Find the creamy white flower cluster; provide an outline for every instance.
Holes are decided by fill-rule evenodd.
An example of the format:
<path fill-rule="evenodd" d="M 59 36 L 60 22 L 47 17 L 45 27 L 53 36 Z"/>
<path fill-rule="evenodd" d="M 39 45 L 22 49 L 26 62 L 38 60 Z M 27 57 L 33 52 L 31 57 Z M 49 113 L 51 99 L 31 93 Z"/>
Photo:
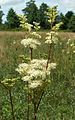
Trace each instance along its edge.
<path fill-rule="evenodd" d="M 35 37 L 40 39 L 41 37 L 41 35 L 37 34 L 39 33 L 33 32 L 30 34 L 33 35 Z"/>
<path fill-rule="evenodd" d="M 42 85 L 43 81 L 44 80 L 48 79 L 50 77 L 50 73 L 51 69 L 55 69 L 56 67 L 56 63 L 49 63 L 48 67 L 46 70 L 47 60 L 41 59 L 42 60 L 34 59 L 29 63 L 30 64 L 24 63 L 20 64 L 16 70 L 17 71 L 21 74 L 19 75 L 22 75 L 22 79 L 23 81 L 27 81 L 29 83 L 29 87 L 33 89 L 37 87 Z"/>
<path fill-rule="evenodd" d="M 26 38 L 28 39 L 23 39 L 21 42 L 22 45 L 24 45 L 24 47 L 28 47 L 31 48 L 36 49 L 38 45 L 42 45 L 41 44 L 37 39 L 30 38 Z"/>
<path fill-rule="evenodd" d="M 69 54 L 71 52 L 75 53 L 75 44 L 74 40 L 68 39 L 67 44 L 66 42 L 68 49 L 67 54 Z"/>
<path fill-rule="evenodd" d="M 58 41 L 58 33 L 56 32 L 52 31 L 49 33 L 47 33 L 47 35 L 45 43 L 49 44 L 54 43 L 55 45 Z"/>

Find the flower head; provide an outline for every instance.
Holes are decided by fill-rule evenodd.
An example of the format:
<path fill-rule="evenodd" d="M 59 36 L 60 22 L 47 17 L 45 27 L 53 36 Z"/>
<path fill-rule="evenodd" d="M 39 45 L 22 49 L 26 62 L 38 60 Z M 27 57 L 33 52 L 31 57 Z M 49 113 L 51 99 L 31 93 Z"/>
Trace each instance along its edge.
<path fill-rule="evenodd" d="M 39 79 L 39 78 L 43 80 L 44 79 L 46 79 L 46 75 L 50 75 L 50 71 L 51 69 L 55 69 L 56 67 L 56 63 L 49 63 L 48 67 L 46 70 L 47 60 L 42 59 L 38 60 L 39 59 L 34 59 L 29 63 L 31 64 L 24 63 L 20 64 L 16 70 L 17 71 L 22 75 L 25 77 L 21 78 L 25 81 L 29 81 L 30 78 L 30 80 L 35 79 L 33 80 L 38 79 Z"/>
<path fill-rule="evenodd" d="M 22 63 L 20 64 L 19 65 L 17 69 L 15 70 L 20 73 L 18 74 L 26 74 L 28 69 L 29 69 L 29 65 L 26 63 Z"/>
<path fill-rule="evenodd" d="M 42 81 L 40 80 L 34 80 L 36 81 L 32 81 L 29 85 L 29 88 L 34 89 L 41 86 L 42 85 Z"/>
<path fill-rule="evenodd" d="M 49 44 L 54 43 L 55 45 L 58 41 L 58 33 L 56 32 L 52 31 L 49 33 L 47 33 L 47 35 L 45 43 Z"/>
<path fill-rule="evenodd" d="M 31 36 L 32 35 L 35 36 L 37 38 L 42 38 L 40 37 L 42 36 L 35 32 L 32 32 Z"/>
<path fill-rule="evenodd" d="M 21 42 L 22 45 L 24 45 L 24 47 L 29 47 L 35 49 L 38 47 L 36 46 L 41 44 L 37 39 L 27 38 L 28 39 L 23 39 Z"/>

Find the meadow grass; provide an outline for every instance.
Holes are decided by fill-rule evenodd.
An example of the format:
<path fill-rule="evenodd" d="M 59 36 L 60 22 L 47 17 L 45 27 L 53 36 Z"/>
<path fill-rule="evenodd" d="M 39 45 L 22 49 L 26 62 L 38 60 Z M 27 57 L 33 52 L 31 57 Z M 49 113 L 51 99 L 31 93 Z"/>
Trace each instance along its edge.
<path fill-rule="evenodd" d="M 43 96 L 39 109 L 37 116 L 38 116 L 38 120 L 75 120 L 75 51 L 75 47 L 73 51 L 73 47 L 75 46 L 75 33 L 65 32 L 59 32 L 59 40 L 58 44 L 53 47 L 52 52 L 52 61 L 57 63 L 57 67 L 55 71 L 54 69 L 51 74 L 51 84 L 49 85 L 48 86 Z M 28 58 L 29 60 L 29 54 L 30 54 L 28 49 L 26 49 L 20 44 L 21 40 L 29 36 L 28 32 L 0 32 L 0 80 L 2 80 L 6 77 L 17 77 L 18 75 L 16 71 L 14 70 L 17 68 L 18 64 L 27 60 Z M 17 120 L 26 120 L 27 110 L 26 93 L 24 88 L 24 84 L 22 81 L 18 80 L 14 87 L 12 88 L 12 92 L 13 98 L 14 108 L 16 119 Z M 0 86 L 0 120 L 11 120 L 11 111 L 10 107 L 8 91 L 1 85 Z M 44 43 L 46 35 L 46 32 L 39 32 L 39 33 L 42 37 L 40 41 L 43 44 L 35 50 L 33 52 L 33 57 L 36 58 L 42 58 L 46 59 L 47 57 L 48 49 L 48 45 L 47 45 Z M 30 105 L 30 120 L 33 120 L 32 116 L 33 116 L 31 111 L 33 111 L 33 106 Z M 71 40 L 70 44 L 67 44 L 68 39 L 72 39 Z"/>

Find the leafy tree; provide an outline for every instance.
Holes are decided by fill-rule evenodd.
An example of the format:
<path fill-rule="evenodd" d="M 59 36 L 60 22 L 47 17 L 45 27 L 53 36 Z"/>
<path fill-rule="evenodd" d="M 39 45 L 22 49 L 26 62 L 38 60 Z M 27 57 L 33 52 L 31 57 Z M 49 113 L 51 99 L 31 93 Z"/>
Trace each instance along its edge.
<path fill-rule="evenodd" d="M 73 12 L 72 11 L 68 11 L 64 16 L 61 12 L 60 16 L 61 20 L 63 23 L 61 26 L 61 29 L 68 29 L 68 25 L 70 20 L 73 15 Z"/>
<path fill-rule="evenodd" d="M 60 29 L 64 30 L 67 29 L 67 19 L 61 12 L 60 14 L 60 21 L 64 22 L 63 23 L 60 27 Z"/>
<path fill-rule="evenodd" d="M 14 8 L 10 8 L 9 12 L 8 10 L 7 18 L 7 22 L 8 28 L 14 29 L 12 28 L 18 28 L 20 24 L 19 17 L 18 16 L 13 9 Z"/>
<path fill-rule="evenodd" d="M 68 28 L 74 32 L 75 32 L 75 15 L 73 15 L 70 20 L 68 26 Z"/>
<path fill-rule="evenodd" d="M 30 1 L 26 3 L 26 8 L 25 8 L 22 10 L 25 16 L 27 16 L 28 22 L 31 24 L 33 24 L 33 21 L 38 22 L 39 17 L 38 16 L 38 9 L 36 5 L 34 0 L 30 0 Z"/>
<path fill-rule="evenodd" d="M 74 13 L 72 11 L 68 11 L 65 16 L 68 20 L 68 22 L 70 18 L 71 20 L 71 16 L 72 17 Z"/>
<path fill-rule="evenodd" d="M 0 24 L 2 24 L 2 16 L 4 15 L 2 10 L 1 9 L 0 11 Z M 0 5 L 0 10 L 1 8 L 1 7 Z"/>
<path fill-rule="evenodd" d="M 39 11 L 40 24 L 40 26 L 43 28 L 48 28 L 49 24 L 48 22 L 48 18 L 46 14 L 44 13 L 48 11 L 48 5 L 44 3 L 43 2 L 40 6 Z"/>

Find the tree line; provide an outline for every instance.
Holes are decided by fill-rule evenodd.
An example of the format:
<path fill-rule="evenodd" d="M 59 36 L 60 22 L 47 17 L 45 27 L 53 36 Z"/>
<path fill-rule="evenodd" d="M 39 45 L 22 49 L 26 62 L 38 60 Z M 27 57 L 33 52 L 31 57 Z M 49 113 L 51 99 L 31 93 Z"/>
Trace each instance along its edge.
<path fill-rule="evenodd" d="M 33 22 L 37 22 L 40 23 L 41 29 L 50 29 L 50 25 L 51 26 L 49 22 L 48 21 L 48 17 L 46 13 L 48 10 L 48 8 L 51 7 L 46 4 L 47 3 L 42 3 L 38 9 L 37 5 L 35 4 L 35 0 L 30 0 L 30 1 L 26 3 L 26 7 L 22 9 L 23 14 L 27 17 L 27 19 L 28 23 L 33 25 Z M 10 8 L 8 12 L 6 18 L 6 20 L 3 24 L 2 19 L 2 18 L 4 14 L 0 6 L 0 30 L 10 30 L 8 29 L 13 30 L 11 29 L 21 30 L 22 28 L 20 26 L 20 22 L 19 17 L 16 12 L 15 12 L 13 8 Z M 65 15 L 62 13 L 59 14 L 56 19 L 55 23 L 63 22 L 61 23 L 63 23 L 60 27 L 61 30 L 64 30 L 75 31 L 75 15 L 73 11 L 68 11 Z"/>

